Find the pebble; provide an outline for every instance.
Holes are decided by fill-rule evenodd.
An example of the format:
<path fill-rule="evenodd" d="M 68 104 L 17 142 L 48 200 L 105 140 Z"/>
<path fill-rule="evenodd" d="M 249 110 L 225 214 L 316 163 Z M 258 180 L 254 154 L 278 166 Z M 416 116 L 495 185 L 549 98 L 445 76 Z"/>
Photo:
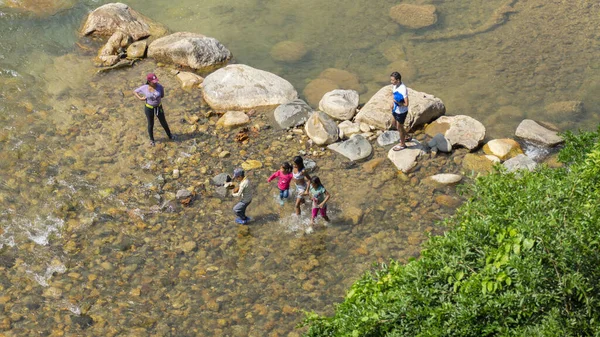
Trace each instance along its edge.
<path fill-rule="evenodd" d="M 182 251 L 186 253 L 189 253 L 193 251 L 197 248 L 197 243 L 194 241 L 188 241 L 182 245 Z"/>

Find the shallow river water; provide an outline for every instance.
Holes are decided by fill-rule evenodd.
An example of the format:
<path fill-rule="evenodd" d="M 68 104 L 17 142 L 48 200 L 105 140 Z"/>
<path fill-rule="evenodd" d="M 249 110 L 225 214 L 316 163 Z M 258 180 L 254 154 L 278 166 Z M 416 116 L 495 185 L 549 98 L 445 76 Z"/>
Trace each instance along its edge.
<path fill-rule="evenodd" d="M 218 117 L 202 102 L 200 93 L 183 91 L 170 69 L 145 60 L 128 69 L 98 75 L 91 61 L 95 53 L 78 46 L 77 31 L 87 12 L 106 1 L 78 1 L 52 16 L 23 13 L 3 7 L 0 0 L 0 336 L 299 336 L 303 330 L 294 328 L 303 316 L 302 309 L 330 314 L 348 286 L 375 263 L 419 257 L 419 245 L 430 234 L 442 234 L 442 222 L 462 202 L 455 188 L 434 188 L 424 183 L 425 177 L 437 173 L 463 173 L 460 164 L 466 150 L 422 160 L 413 174 L 400 174 L 386 158 L 387 149 L 374 145 L 373 159 L 366 166 L 349 164 L 342 157 L 308 144 L 304 135 L 270 128 L 266 112 L 251 116 L 251 140 L 244 144 L 233 141 L 238 130 L 226 131 L 214 126 Z M 235 61 L 272 72 L 289 80 L 301 95 L 305 86 L 327 68 L 345 69 L 359 76 L 362 102 L 387 83 L 390 71 L 400 69 L 408 86 L 441 97 L 450 115 L 467 114 L 485 123 L 489 137 L 512 137 L 516 126 L 524 117 L 547 121 L 562 129 L 593 128 L 599 123 L 600 91 L 600 4 L 592 1 L 416 1 L 435 5 L 440 16 L 435 26 L 416 31 L 400 27 L 387 14 L 395 2 L 383 1 L 252 0 L 244 2 L 225 0 L 164 2 L 135 0 L 127 4 L 175 31 L 193 31 L 217 38 L 234 53 Z M 283 162 L 299 154 L 317 162 L 316 173 L 333 196 L 329 206 L 333 223 L 306 236 L 308 206 L 297 219 L 290 204 L 278 205 L 276 185 L 265 180 Z M 258 189 L 248 213 L 255 219 L 249 227 L 233 223 L 233 198 L 219 196 L 211 182 L 212 176 L 229 171 L 247 160 L 258 160 L 264 165 L 248 174 Z M 155 71 L 168 91 L 164 104 L 169 124 L 179 140 L 168 143 L 159 125 L 155 126 L 156 147 L 148 147 L 142 108 L 130 93 L 149 71 Z M 276 63 L 270 56 L 271 47 L 286 39 L 304 43 L 309 52 L 299 63 Z M 578 114 L 556 114 L 545 107 L 552 102 L 582 100 L 586 109 Z M 172 199 L 181 188 L 194 189 L 197 198 L 186 208 Z M 442 34 L 465 35 L 459 38 L 428 41 L 414 39 Z M 496 20 L 500 23 L 492 29 L 478 34 L 465 34 Z M 512 4 L 511 12 L 495 17 L 506 4 Z M 189 124 L 190 117 L 198 117 L 198 123 Z M 225 150 L 230 156 L 218 157 Z"/>

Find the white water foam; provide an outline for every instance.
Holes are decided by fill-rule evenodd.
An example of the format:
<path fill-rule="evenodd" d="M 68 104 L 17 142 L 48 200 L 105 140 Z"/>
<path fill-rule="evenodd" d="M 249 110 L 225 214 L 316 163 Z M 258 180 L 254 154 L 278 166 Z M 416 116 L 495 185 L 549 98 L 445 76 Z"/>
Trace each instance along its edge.
<path fill-rule="evenodd" d="M 67 269 L 63 263 L 57 260 L 53 260 L 49 266 L 47 267 L 45 272 L 41 275 L 29 270 L 26 271 L 33 275 L 34 280 L 39 284 L 44 287 L 48 287 L 50 278 L 56 273 L 61 274 L 65 273 Z"/>
<path fill-rule="evenodd" d="M 34 222 L 26 221 L 20 226 L 24 228 L 28 238 L 37 244 L 44 246 L 48 245 L 50 236 L 53 232 L 58 236 L 60 236 L 60 230 L 64 225 L 64 220 L 51 216 L 47 216 L 44 220 L 38 217 Z"/>

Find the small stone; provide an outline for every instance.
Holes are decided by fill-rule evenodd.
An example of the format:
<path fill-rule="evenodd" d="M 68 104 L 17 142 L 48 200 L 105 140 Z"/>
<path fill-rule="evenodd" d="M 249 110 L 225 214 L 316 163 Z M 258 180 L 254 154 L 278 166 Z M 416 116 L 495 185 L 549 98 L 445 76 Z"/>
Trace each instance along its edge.
<path fill-rule="evenodd" d="M 249 159 L 242 163 L 241 165 L 243 169 L 249 171 L 249 170 L 258 169 L 263 167 L 263 165 L 260 161 L 256 160 L 251 160 Z"/>
<path fill-rule="evenodd" d="M 182 189 L 178 190 L 176 195 L 176 199 L 179 200 L 185 199 L 190 197 L 194 194 L 192 192 L 187 189 Z"/>
<path fill-rule="evenodd" d="M 223 151 L 219 153 L 219 158 L 223 158 L 228 157 L 230 156 L 230 152 L 228 151 Z"/>
<path fill-rule="evenodd" d="M 62 295 L 62 290 L 55 287 L 49 287 L 44 290 L 43 295 L 45 297 L 55 299 L 59 299 Z"/>
<path fill-rule="evenodd" d="M 178 169 L 174 169 L 172 175 L 173 179 L 178 179 L 180 176 L 180 171 Z"/>
<path fill-rule="evenodd" d="M 185 243 L 184 243 L 181 248 L 184 253 L 189 253 L 193 251 L 197 248 L 197 243 L 194 241 L 189 241 Z"/>
<path fill-rule="evenodd" d="M 435 202 L 440 205 L 445 207 L 452 208 L 456 208 L 462 204 L 461 200 L 451 196 L 447 195 L 439 195 L 435 197 Z"/>

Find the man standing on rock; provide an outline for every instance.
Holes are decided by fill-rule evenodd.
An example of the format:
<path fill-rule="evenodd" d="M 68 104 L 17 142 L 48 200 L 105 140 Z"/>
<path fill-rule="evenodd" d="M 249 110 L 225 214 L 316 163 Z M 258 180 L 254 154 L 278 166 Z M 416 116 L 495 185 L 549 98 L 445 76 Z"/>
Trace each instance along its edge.
<path fill-rule="evenodd" d="M 406 141 L 410 141 L 410 140 L 404 127 L 404 123 L 408 114 L 409 99 L 407 89 L 401 80 L 401 76 L 399 72 L 393 72 L 390 76 L 390 80 L 393 87 L 393 95 L 392 114 L 396 127 L 400 134 L 400 143 L 392 148 L 395 151 L 399 151 L 406 148 Z"/>

